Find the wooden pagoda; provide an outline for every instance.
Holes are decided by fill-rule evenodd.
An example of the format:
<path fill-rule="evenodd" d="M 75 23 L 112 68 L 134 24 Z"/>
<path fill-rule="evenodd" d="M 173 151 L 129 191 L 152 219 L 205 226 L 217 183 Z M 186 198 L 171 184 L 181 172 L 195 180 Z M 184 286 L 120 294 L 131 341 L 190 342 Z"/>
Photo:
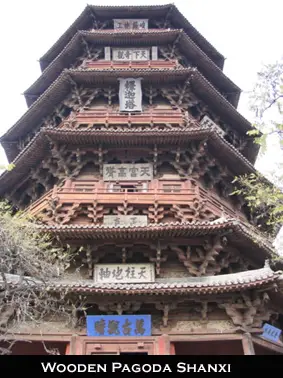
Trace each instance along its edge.
<path fill-rule="evenodd" d="M 87 309 L 84 313 L 77 312 L 75 322 L 67 325 L 59 318 L 40 325 L 30 324 L 17 331 L 18 339 L 12 353 L 44 354 L 40 341 L 58 347 L 63 354 L 283 354 L 281 338 L 271 341 L 262 336 L 265 324 L 280 328 L 282 317 L 281 272 L 269 264 L 274 255 L 271 241 L 263 233 L 268 230 L 264 220 L 253 216 L 241 197 L 231 196 L 234 176 L 255 171 L 254 164 L 259 149 L 247 135 L 252 126 L 237 110 L 240 90 L 223 72 L 224 58 L 185 18 L 173 4 L 161 6 L 88 6 L 69 28 L 40 60 L 42 75 L 25 93 L 28 109 L 21 119 L 2 136 L 1 142 L 14 169 L 3 173 L 0 178 L 0 195 L 39 219 L 41 229 L 54 234 L 63 246 L 68 245 L 79 253 L 75 263 L 66 280 L 54 281 L 49 289 L 54 292 L 67 291 L 74 299 L 83 299 Z M 123 332 L 116 324 L 124 319 Z M 136 319 L 135 325 L 128 319 Z"/>

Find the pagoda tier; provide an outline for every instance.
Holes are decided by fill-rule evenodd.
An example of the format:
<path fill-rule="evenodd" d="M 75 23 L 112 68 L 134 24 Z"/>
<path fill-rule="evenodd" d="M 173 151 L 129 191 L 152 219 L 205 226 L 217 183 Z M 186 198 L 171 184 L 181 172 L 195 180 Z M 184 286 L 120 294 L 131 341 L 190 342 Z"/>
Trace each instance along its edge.
<path fill-rule="evenodd" d="M 43 75 L 24 93 L 29 108 L 19 121 L 2 136 L 1 142 L 14 169 L 0 175 L 0 195 L 37 220 L 39 232 L 49 233 L 64 252 L 71 251 L 74 257 L 64 276 L 47 283 L 48 293 L 58 301 L 58 311 L 52 314 L 49 308 L 41 324 L 24 324 L 12 331 L 22 339 L 26 333 L 39 340 L 54 340 L 61 337 L 69 343 L 71 354 L 118 354 L 122 351 L 139 353 L 142 348 L 146 354 L 194 354 L 197 349 L 188 345 L 196 335 L 214 342 L 205 346 L 211 353 L 226 354 L 226 343 L 232 341 L 231 354 L 256 354 L 255 344 L 283 354 L 283 345 L 278 336 L 274 345 L 257 337 L 266 326 L 282 327 L 283 279 L 270 236 L 274 230 L 266 221 L 268 214 L 266 209 L 251 210 L 241 196 L 235 196 L 235 176 L 257 172 L 254 165 L 259 148 L 247 134 L 253 127 L 237 110 L 240 90 L 222 71 L 224 59 L 190 24 L 173 5 L 160 6 L 124 7 L 88 6 L 66 32 L 40 60 Z M 19 281 L 34 291 L 44 293 L 43 284 L 34 277 L 25 277 Z M 107 332 L 105 323 L 113 313 L 125 321 L 119 332 L 118 321 L 112 319 Z M 20 276 L 8 274 L 4 277 L 11 287 L 17 287 Z M 135 332 L 129 325 L 131 314 L 136 320 Z M 222 338 L 226 342 L 217 349 L 212 346 Z M 90 328 L 86 323 L 99 316 Z M 232 343 L 241 340 L 242 346 Z"/>
<path fill-rule="evenodd" d="M 171 66 L 175 68 L 196 67 L 215 87 L 224 97 L 236 107 L 238 105 L 240 90 L 223 72 L 188 36 L 183 30 L 152 30 L 133 30 L 130 35 L 127 31 L 100 30 L 88 31 L 78 31 L 70 41 L 46 69 L 34 84 L 24 92 L 29 107 L 52 83 L 64 69 L 71 68 L 116 69 L 131 68 L 166 68 Z M 151 54 L 148 54 L 149 61 L 144 57 L 142 61 L 128 61 L 115 56 L 111 56 L 111 49 L 115 51 L 122 46 L 125 48 L 133 46 L 140 47 L 155 46 Z M 104 46 L 110 46 L 105 49 Z"/>
<path fill-rule="evenodd" d="M 150 19 L 148 27 L 149 29 L 183 29 L 192 40 L 220 69 L 223 69 L 224 61 L 224 57 L 191 25 L 173 4 L 157 6 L 129 6 L 125 7 L 117 6 L 98 6 L 88 5 L 81 14 L 65 33 L 60 38 L 40 59 L 40 65 L 42 70 L 46 69 L 50 64 L 60 53 L 79 30 L 94 30 L 113 29 L 113 12 L 117 19 L 144 19 Z"/>
<path fill-rule="evenodd" d="M 211 85 L 195 70 L 185 69 L 181 70 L 170 70 L 165 77 L 160 70 L 143 70 L 143 89 L 146 103 L 142 112 L 122 113 L 117 109 L 118 97 L 117 78 L 129 75 L 128 71 L 114 70 L 106 79 L 104 71 L 85 70 L 70 71 L 73 75 L 73 79 L 65 71 L 53 84 L 34 104 L 25 115 L 9 133 L 24 132 L 24 126 L 31 128 L 32 118 L 43 118 L 56 102 L 61 101 L 61 105 L 39 128 L 34 138 L 28 142 L 35 130 L 21 143 L 22 150 L 14 161 L 15 167 L 11 172 L 5 172 L 0 178 L 2 192 L 22 209 L 42 196 L 55 185 L 60 185 L 59 196 L 73 197 L 71 202 L 72 206 L 80 206 L 75 197 L 86 189 L 97 195 L 98 204 L 109 198 L 109 187 L 104 185 L 101 177 L 97 176 L 96 169 L 102 170 L 104 164 L 118 158 L 121 163 L 128 161 L 137 162 L 141 159 L 154 165 L 156 180 L 146 187 L 147 194 L 142 194 L 148 206 L 153 205 L 153 196 L 159 195 L 162 205 L 162 193 L 166 185 L 177 185 L 184 198 L 189 195 L 187 182 L 192 179 L 202 181 L 201 187 L 181 204 L 184 208 L 179 214 L 188 212 L 188 218 L 184 215 L 183 220 L 193 219 L 191 207 L 196 206 L 203 208 L 201 219 L 214 219 L 218 216 L 238 217 L 252 221 L 266 231 L 265 217 L 251 217 L 248 208 L 244 208 L 244 214 L 238 213 L 244 204 L 240 197 L 230 197 L 233 190 L 231 183 L 235 175 L 256 171 L 253 166 L 241 153 L 242 149 L 247 147 L 246 140 L 237 138 L 237 134 L 230 128 L 227 133 L 212 120 L 213 115 L 206 105 L 196 98 L 193 91 L 210 95 L 204 88 L 211 89 L 211 95 L 207 102 L 214 100 L 215 107 L 221 105 L 212 94 L 217 94 Z M 89 162 L 93 164 L 93 183 L 83 183 L 79 177 L 81 172 Z M 160 176 L 159 167 L 165 164 L 170 165 L 172 170 L 170 179 Z M 74 183 L 74 195 L 70 193 L 72 185 L 63 184 L 62 180 L 77 179 L 81 182 Z M 38 202 L 47 204 L 49 199 L 54 197 L 51 192 Z M 127 146 L 129 156 L 119 155 L 119 149 L 123 152 Z M 133 77 L 140 75 L 140 71 L 130 70 Z M 228 107 L 234 109 L 220 94 L 219 96 Z M 33 204 L 33 214 L 38 214 L 37 204 Z M 107 152 L 115 147 L 117 156 Z M 31 175 L 27 178 L 26 173 L 31 169 Z M 97 85 L 95 90 L 84 85 L 92 86 Z M 90 199 L 85 197 L 84 207 Z M 177 219 L 173 216 L 174 220 L 182 220 L 181 214 Z M 183 183 L 173 182 L 180 179 Z M 141 187 L 145 184 L 134 183 Z M 48 206 L 43 210 L 48 212 Z M 148 211 L 146 206 L 142 211 Z M 225 153 L 225 165 L 223 158 Z M 179 206 L 177 201 L 174 205 Z"/>
<path fill-rule="evenodd" d="M 1 178 L 1 188 L 3 193 L 22 209 L 29 207 L 28 211 L 35 215 L 43 211 L 48 213 L 49 204 L 56 199 L 67 219 L 74 206 L 78 208 L 89 205 L 95 200 L 99 206 L 108 204 L 112 206 L 111 213 L 116 206 L 126 203 L 143 208 L 134 210 L 147 212 L 149 208 L 157 203 L 161 206 L 174 207 L 170 210 L 172 218 L 176 221 L 207 219 L 212 220 L 224 216 L 253 221 L 266 229 L 263 220 L 252 219 L 241 198 L 229 195 L 233 190 L 231 183 L 235 174 L 254 172 L 254 167 L 215 131 L 198 128 L 190 129 L 185 132 L 181 129 L 173 133 L 160 130 L 154 133 L 154 129 L 137 130 L 136 136 L 131 130 L 122 131 L 109 129 L 104 131 L 95 131 L 59 129 L 42 130 L 22 152 L 15 161 L 15 168 L 3 174 Z M 106 181 L 102 174 L 104 164 L 112 163 L 114 158 L 121 164 L 129 162 L 144 162 L 152 166 L 155 175 L 149 182 L 142 177 L 135 180 L 118 178 L 114 180 L 114 185 Z M 225 165 L 222 163 L 225 152 Z M 69 204 L 66 209 L 65 204 Z"/>
<path fill-rule="evenodd" d="M 118 225 L 114 226 L 72 223 L 68 224 L 39 225 L 40 230 L 50 232 L 58 238 L 59 237 L 62 243 L 72 245 L 74 252 L 80 250 L 79 259 L 87 270 L 85 277 L 92 278 L 95 263 L 111 262 L 116 264 L 136 261 L 150 262 L 154 263 L 157 277 L 165 278 L 177 276 L 185 279 L 194 276 L 218 275 L 239 272 L 261 268 L 265 263 L 266 259 L 272 260 L 275 255 L 270 241 L 263 238 L 255 229 L 251 229 L 248 225 L 234 219 L 225 220 L 163 223 L 144 225 Z M 272 268 L 282 268 L 282 264 L 278 262 Z M 129 217 L 131 221 L 135 218 L 137 223 L 139 218 L 133 215 Z M 89 209 L 89 216 L 93 212 Z"/>
<path fill-rule="evenodd" d="M 269 306 L 274 286 L 282 287 L 283 278 L 280 272 L 273 272 L 270 268 L 266 267 L 255 271 L 211 277 L 183 279 L 156 279 L 156 283 L 128 284 L 119 283 L 97 284 L 81 280 L 54 281 L 49 287 L 49 292 L 57 294 L 58 292 L 67 293 L 69 302 L 75 304 L 79 295 L 83 300 L 83 304 L 88 308 L 87 313 L 103 314 L 107 313 L 120 315 L 125 314 L 140 314 L 150 312 L 152 317 L 152 335 L 159 335 L 165 332 L 171 334 L 186 332 L 188 325 L 196 328 L 200 334 L 204 333 L 201 323 L 206 324 L 205 332 L 217 333 L 217 331 L 226 334 L 244 329 L 256 334 L 260 332 L 262 322 L 276 314 L 276 304 L 273 308 Z M 85 319 L 79 312 L 73 314 L 72 323 L 76 325 L 77 333 L 83 332 L 85 325 Z M 49 324 L 49 329 L 55 326 L 60 334 L 66 330 L 66 325 L 63 318 Z M 7 280 L 12 287 L 17 287 L 19 277 L 15 275 L 8 275 Z M 33 328 L 34 332 L 38 332 L 35 325 L 27 323 L 19 327 L 22 332 L 29 331 Z M 40 283 L 26 277 L 25 284 L 40 289 Z M 218 321 L 214 320 L 217 313 Z"/>
<path fill-rule="evenodd" d="M 1 142 L 6 152 L 9 162 L 13 160 L 42 127 L 56 127 L 70 115 L 73 117 L 75 112 L 79 114 L 85 109 L 90 109 L 91 102 L 102 97 L 109 102 L 99 108 L 100 112 L 91 117 L 97 123 L 96 118 L 104 115 L 106 123 L 109 112 L 120 117 L 112 119 L 112 123 L 128 124 L 127 114 L 122 119 L 115 108 L 115 101 L 117 101 L 118 92 L 117 79 L 130 76 L 136 78 L 142 75 L 145 99 L 144 110 L 152 108 L 158 112 L 159 98 L 168 103 L 169 107 L 161 106 L 160 109 L 167 110 L 171 109 L 171 115 L 181 114 L 184 119 L 188 114 L 200 122 L 206 114 L 210 119 L 210 127 L 216 126 L 225 138 L 239 150 L 253 163 L 257 155 L 258 148 L 246 134 L 251 128 L 250 123 L 238 113 L 236 109 L 195 69 L 190 68 L 178 69 L 138 69 L 116 70 L 111 71 L 87 69 L 65 70 L 53 83 L 34 103 L 16 124 L 1 137 Z M 152 111 L 144 121 L 142 117 L 143 113 L 138 115 L 138 124 L 144 123 L 152 124 Z M 96 85 L 95 92 L 90 86 Z M 156 122 L 165 121 L 157 118 Z M 135 123 L 132 117 L 131 123 Z"/>
<path fill-rule="evenodd" d="M 116 225 L 94 224 L 85 222 L 80 224 L 70 221 L 66 224 L 51 222 L 47 225 L 40 225 L 41 230 L 50 232 L 66 244 L 72 244 L 75 250 L 82 245 L 82 239 L 86 247 L 81 248 L 82 259 L 88 266 L 88 275 L 92 276 L 93 264 L 115 253 L 114 263 L 126 261 L 127 253 L 131 258 L 142 252 L 154 263 L 158 275 L 168 274 L 168 261 L 179 260 L 178 266 L 183 272 L 184 277 L 199 276 L 210 274 L 220 274 L 238 272 L 262 267 L 267 259 L 271 260 L 276 256 L 273 250 L 271 241 L 263 237 L 255 228 L 251 228 L 248 224 L 235 219 L 227 219 L 223 220 L 219 219 L 214 221 L 166 222 L 166 219 L 146 225 Z M 155 214 L 148 213 L 149 218 L 162 217 L 162 211 L 165 207 L 157 206 L 148 210 L 155 210 Z M 130 222 L 136 218 L 137 223 L 139 219 L 136 215 L 130 215 Z M 276 269 L 282 268 L 282 264 L 279 262 L 274 264 Z M 79 216 L 80 212 L 76 214 L 74 210 L 73 214 L 69 214 L 70 218 Z M 96 212 L 94 208 L 89 207 L 89 215 Z M 60 219 L 60 211 L 58 211 L 57 219 Z M 116 217 L 119 218 L 119 205 Z M 60 209 L 60 204 L 56 207 Z"/>

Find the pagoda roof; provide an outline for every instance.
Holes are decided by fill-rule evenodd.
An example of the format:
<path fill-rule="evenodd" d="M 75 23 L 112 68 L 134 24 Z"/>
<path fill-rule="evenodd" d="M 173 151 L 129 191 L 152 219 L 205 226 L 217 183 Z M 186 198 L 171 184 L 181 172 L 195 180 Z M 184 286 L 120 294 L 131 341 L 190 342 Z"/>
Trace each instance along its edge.
<path fill-rule="evenodd" d="M 145 144 L 151 146 L 154 144 L 162 145 L 170 143 L 179 144 L 185 144 L 192 140 L 206 140 L 208 151 L 221 161 L 225 155 L 225 164 L 232 174 L 237 175 L 243 174 L 249 172 L 256 172 L 254 167 L 235 147 L 228 142 L 218 133 L 217 129 L 213 129 L 206 126 L 201 126 L 196 120 L 192 120 L 192 122 L 189 126 L 172 129 L 166 129 L 158 130 L 151 127 L 141 130 L 133 126 L 129 129 L 125 130 L 113 129 L 109 126 L 107 130 L 80 130 L 64 128 L 42 128 L 23 150 L 21 151 L 13 162 L 15 166 L 12 171 L 4 171 L 0 176 L 0 196 L 14 187 L 19 180 L 28 173 L 30 169 L 36 165 L 45 156 L 50 154 L 50 141 L 72 145 L 100 145 L 102 144 L 120 146 L 127 146 Z"/>
<path fill-rule="evenodd" d="M 274 257 L 278 257 L 272 245 L 272 241 L 265 235 L 259 233 L 257 229 L 251 225 L 234 218 L 221 218 L 214 221 L 173 222 L 167 223 L 150 224 L 146 226 L 111 226 L 87 224 L 57 225 L 40 225 L 39 229 L 43 231 L 48 231 L 55 235 L 60 236 L 60 239 L 71 240 L 102 240 L 113 241 L 121 240 L 125 241 L 142 240 L 153 240 L 171 238 L 186 238 L 204 236 L 225 235 L 236 246 L 248 248 L 247 253 L 254 261 L 260 264 L 267 258 Z"/>
<path fill-rule="evenodd" d="M 174 4 L 165 4 L 167 5 L 133 6 L 101 6 L 87 5 L 81 14 L 57 41 L 39 60 L 42 71 L 52 62 L 74 36 L 78 30 L 82 30 L 91 29 L 93 24 L 93 16 L 99 19 L 114 18 L 147 18 L 162 17 L 167 18 L 174 23 L 175 28 L 183 29 L 188 35 L 210 58 L 222 70 L 224 63 L 224 57 L 193 27 L 177 8 Z"/>
<path fill-rule="evenodd" d="M 227 93 L 227 99 L 236 107 L 237 107 L 241 91 L 239 87 L 232 82 L 223 72 L 192 40 L 184 31 L 180 30 L 150 30 L 121 31 L 107 30 L 78 31 L 70 41 L 43 72 L 41 76 L 24 93 L 28 107 L 37 99 L 69 64 L 73 60 L 82 52 L 83 47 L 81 42 L 82 38 L 86 41 L 94 44 L 98 46 L 103 46 L 106 44 L 113 46 L 118 45 L 128 45 L 133 43 L 137 46 L 143 45 L 172 43 L 179 37 L 179 47 L 181 51 L 200 71 L 207 79 L 223 93 Z"/>
<path fill-rule="evenodd" d="M 267 288 L 274 289 L 274 284 L 281 278 L 281 271 L 274 272 L 268 266 L 260 269 L 223 275 L 198 277 L 176 278 L 157 278 L 155 283 L 95 283 L 90 280 L 70 280 L 58 279 L 47 283 L 49 291 L 60 291 L 95 294 L 107 296 L 112 295 L 125 295 L 129 296 L 134 295 L 194 295 L 220 294 L 238 292 L 245 290 Z M 6 281 L 10 286 L 15 287 L 19 284 L 21 278 L 17 275 L 5 274 Z M 40 286 L 40 282 L 30 277 L 26 277 L 21 281 L 21 285 Z M 0 286 L 4 283 L 3 278 L 0 278 Z"/>
<path fill-rule="evenodd" d="M 154 82 L 160 85 L 165 84 L 172 84 L 188 82 L 194 93 L 210 106 L 217 110 L 218 114 L 232 126 L 241 132 L 245 133 L 252 128 L 251 124 L 205 79 L 197 69 L 193 68 L 165 69 L 151 69 L 130 69 L 110 71 L 88 69 L 64 70 L 60 75 L 49 87 L 32 105 L 27 111 L 0 139 L 5 151 L 9 143 L 2 142 L 10 142 L 22 136 L 27 132 L 31 131 L 34 126 L 42 121 L 67 94 L 72 90 L 72 82 L 84 85 L 108 85 L 117 81 L 118 78 L 125 77 L 139 77 L 142 72 L 144 84 Z M 253 164 L 257 155 L 259 146 L 252 142 L 245 152 L 246 156 Z M 16 157 L 13 153 L 7 154 L 9 162 Z"/>

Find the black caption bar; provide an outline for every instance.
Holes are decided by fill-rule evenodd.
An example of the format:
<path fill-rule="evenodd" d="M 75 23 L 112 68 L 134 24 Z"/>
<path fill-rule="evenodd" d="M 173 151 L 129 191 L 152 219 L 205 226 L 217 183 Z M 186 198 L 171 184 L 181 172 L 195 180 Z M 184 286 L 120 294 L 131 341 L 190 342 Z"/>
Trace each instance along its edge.
<path fill-rule="evenodd" d="M 35 374 L 38 376 L 70 375 L 74 376 L 85 374 L 106 375 L 110 373 L 121 374 L 131 373 L 134 374 L 155 374 L 159 373 L 174 374 L 203 373 L 238 373 L 246 371 L 250 373 L 266 372 L 273 373 L 277 371 L 281 373 L 283 369 L 283 360 L 282 356 L 97 356 L 0 356 L 1 372 L 4 378 L 5 373 L 14 374 Z"/>

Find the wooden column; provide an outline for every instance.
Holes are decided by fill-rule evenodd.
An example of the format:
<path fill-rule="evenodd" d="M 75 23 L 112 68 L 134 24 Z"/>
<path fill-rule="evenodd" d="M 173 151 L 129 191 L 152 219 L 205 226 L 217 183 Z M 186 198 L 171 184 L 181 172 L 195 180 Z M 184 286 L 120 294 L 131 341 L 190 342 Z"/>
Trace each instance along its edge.
<path fill-rule="evenodd" d="M 83 353 L 79 350 L 77 350 L 78 348 L 78 341 L 79 341 L 77 336 L 73 335 L 71 338 L 70 342 L 69 353 L 71 355 L 81 354 Z"/>
<path fill-rule="evenodd" d="M 168 335 L 163 335 L 159 337 L 158 338 L 157 340 L 158 342 L 157 354 L 162 355 L 170 355 L 170 343 Z"/>
<path fill-rule="evenodd" d="M 70 343 L 68 343 L 66 347 L 65 354 L 66 355 L 70 355 Z"/>
<path fill-rule="evenodd" d="M 255 355 L 255 352 L 252 339 L 250 333 L 245 333 L 243 334 L 242 343 L 243 347 L 244 355 Z"/>

